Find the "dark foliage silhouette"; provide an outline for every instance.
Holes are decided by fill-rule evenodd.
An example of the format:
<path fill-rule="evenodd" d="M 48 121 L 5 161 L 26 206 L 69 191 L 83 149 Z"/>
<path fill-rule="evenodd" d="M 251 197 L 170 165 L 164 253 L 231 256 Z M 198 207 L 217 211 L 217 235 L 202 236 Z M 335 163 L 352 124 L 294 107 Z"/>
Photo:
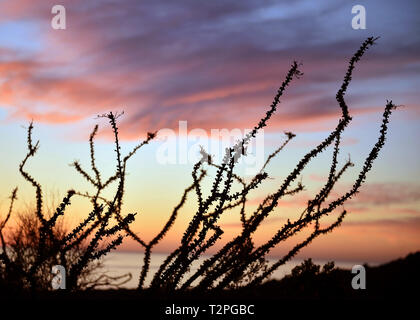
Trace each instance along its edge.
<path fill-rule="evenodd" d="M 213 164 L 209 155 L 202 151 L 203 158 L 194 166 L 193 174 L 194 187 L 198 200 L 198 210 L 185 232 L 179 247 L 170 254 L 154 276 L 151 287 L 169 290 L 186 290 L 196 283 L 195 288 L 201 290 L 222 289 L 240 284 L 248 287 L 258 285 L 278 268 L 289 260 L 318 236 L 329 232 L 340 225 L 347 212 L 344 210 L 336 216 L 336 221 L 325 227 L 321 227 L 320 219 L 331 214 L 345 202 L 357 193 L 373 163 L 384 144 L 390 115 L 396 107 L 391 101 L 387 102 L 383 116 L 379 137 L 369 154 L 350 191 L 327 203 L 325 203 L 336 183 L 347 169 L 354 165 L 350 159 L 339 168 L 337 159 L 340 149 L 341 135 L 352 119 L 344 97 L 352 76 L 353 69 L 368 48 L 375 43 L 376 38 L 369 37 L 350 60 L 343 82 L 336 96 L 342 115 L 333 131 L 317 146 L 304 156 L 275 192 L 268 195 L 251 215 L 246 216 L 245 209 L 248 194 L 251 190 L 259 187 L 269 175 L 264 171 L 269 162 L 278 154 L 295 135 L 291 133 L 286 133 L 286 141 L 282 146 L 269 156 L 261 171 L 247 184 L 233 172 L 240 157 L 246 155 L 246 148 L 252 138 L 265 126 L 276 110 L 283 92 L 293 79 L 302 76 L 297 62 L 293 63 L 278 91 L 270 108 L 250 133 L 227 150 L 223 162 L 219 165 Z M 256 230 L 275 208 L 282 197 L 295 194 L 305 189 L 300 182 L 293 186 L 293 182 L 297 180 L 302 171 L 311 161 L 333 143 L 334 149 L 329 174 L 326 182 L 316 196 L 310 200 L 296 221 L 289 221 L 275 233 L 270 240 L 256 248 L 252 238 Z M 196 272 L 188 274 L 191 264 L 196 260 L 221 237 L 223 231 L 217 223 L 222 214 L 235 207 L 240 207 L 241 213 L 242 232 L 224 246 L 215 254 L 203 262 Z M 272 265 L 268 265 L 265 257 L 276 245 L 298 234 L 310 225 L 314 229 L 305 240 L 295 245 L 287 254 Z M 205 198 L 200 188 L 201 176 L 197 177 L 204 164 L 217 167 L 217 171 L 210 194 Z M 235 193 L 231 191 L 235 181 L 242 186 L 242 190 Z"/>
<path fill-rule="evenodd" d="M 30 207 L 24 212 L 15 213 L 16 219 L 15 226 L 8 233 L 7 246 L 8 256 L 13 263 L 14 269 L 20 271 L 15 273 L 2 270 L 2 275 L 8 283 L 16 288 L 22 288 L 27 287 L 26 278 L 21 275 L 30 272 L 31 265 L 35 263 L 40 239 L 40 223 L 32 207 Z M 103 270 L 104 266 L 101 259 L 89 262 L 78 277 L 77 289 L 91 289 L 105 286 L 109 287 L 116 286 L 130 279 L 132 275 L 124 275 L 120 277 L 107 277 Z M 60 259 L 56 257 L 52 256 L 39 267 L 34 276 L 39 289 L 47 290 L 51 288 L 51 267 L 60 263 Z M 69 249 L 64 255 L 68 265 L 73 265 L 85 252 L 86 247 L 83 242 Z M 55 238 L 62 241 L 68 232 L 69 229 L 64 221 L 60 220 L 56 224 L 52 230 Z M 47 246 L 54 245 L 47 242 Z"/>
<path fill-rule="evenodd" d="M 21 228 L 17 230 L 18 235 L 12 233 L 11 240 L 7 244 L 3 231 L 12 214 L 14 203 L 16 199 L 17 189 L 13 191 L 11 198 L 11 204 L 5 220 L 0 224 L 0 235 L 2 243 L 1 262 L 2 280 L 8 282 L 17 280 L 21 288 L 30 288 L 34 290 L 51 288 L 47 285 L 52 277 L 51 271 L 52 265 L 62 265 L 67 271 L 66 283 L 68 289 L 89 288 L 105 285 L 111 286 L 118 284 L 122 277 L 112 278 L 103 274 L 88 283 L 84 282 L 88 270 L 92 270 L 99 259 L 122 243 L 124 235 L 123 231 L 134 219 L 135 214 L 130 213 L 123 217 L 120 212 L 124 190 L 125 168 L 127 160 L 143 145 L 148 143 L 152 136 L 135 148 L 122 161 L 117 140 L 117 168 L 116 173 L 103 182 L 95 163 L 93 139 L 97 132 L 97 125 L 90 136 L 91 166 L 96 178 L 91 177 L 76 160 L 73 164 L 76 170 L 96 188 L 96 192 L 93 196 L 69 190 L 56 210 L 49 217 L 45 214 L 43 206 L 43 196 L 41 185 L 24 169 L 28 160 L 35 155 L 39 147 L 39 141 L 34 144 L 32 139 L 33 123 L 28 127 L 27 145 L 28 152 L 19 167 L 20 173 L 35 189 L 36 207 L 34 213 L 36 219 L 32 216 L 25 217 Z M 71 203 L 71 198 L 77 195 L 88 197 L 92 202 L 92 211 L 76 227 L 68 232 L 63 232 L 57 223 L 60 217 L 64 215 L 66 209 Z M 105 203 L 99 203 L 102 191 L 114 181 L 118 181 L 118 187 L 112 200 Z M 106 115 L 117 134 L 115 121 L 118 116 L 110 113 Z M 27 234 L 23 238 L 19 236 L 19 232 Z"/>
<path fill-rule="evenodd" d="M 34 248 L 34 261 L 29 269 L 19 268 L 8 252 L 2 231 L 10 217 L 16 196 L 16 190 L 12 192 L 10 209 L 1 227 L 0 232 L 3 248 L 1 257 L 6 275 L 15 273 L 22 277 L 26 285 L 33 288 L 38 286 L 37 270 L 50 265 L 51 260 L 67 267 L 70 288 L 77 288 L 78 280 L 86 267 L 120 245 L 124 236 L 130 236 L 144 251 L 144 259 L 138 286 L 139 290 L 143 289 L 149 272 L 153 248 L 166 236 L 176 220 L 189 195 L 194 192 L 198 202 L 196 212 L 186 228 L 178 247 L 164 261 L 153 276 L 149 287 L 154 290 L 165 291 L 184 291 L 192 288 L 203 291 L 219 289 L 244 287 L 249 288 L 261 285 L 275 270 L 295 256 L 298 252 L 319 236 L 330 232 L 340 225 L 347 213 L 341 206 L 358 192 L 385 142 L 390 115 L 396 107 L 390 100 L 386 103 L 378 138 L 365 160 L 350 189 L 343 194 L 331 200 L 333 188 L 343 175 L 353 164 L 349 159 L 340 166 L 338 160 L 343 132 L 352 120 L 349 109 L 344 98 L 356 64 L 377 39 L 372 37 L 365 40 L 350 60 L 342 83 L 336 95 L 336 100 L 341 111 L 341 115 L 336 126 L 323 141 L 301 158 L 277 189 L 267 195 L 253 212 L 247 213 L 248 197 L 251 191 L 260 187 L 269 178 L 266 170 L 271 162 L 296 135 L 286 131 L 286 141 L 269 156 L 260 171 L 248 183 L 235 172 L 239 159 L 246 156 L 249 144 L 268 123 L 277 109 L 283 94 L 292 81 L 301 77 L 300 64 L 293 62 L 271 105 L 261 119 L 246 136 L 227 149 L 221 164 L 214 163 L 212 157 L 201 149 L 201 159 L 194 166 L 192 172 L 192 184 L 186 188 L 179 202 L 174 208 L 167 221 L 152 240 L 146 241 L 131 229 L 130 224 L 136 216 L 131 213 L 124 216 L 122 210 L 127 162 L 140 148 L 147 144 L 155 137 L 157 133 L 149 133 L 146 139 L 124 157 L 121 152 L 117 120 L 121 114 L 111 112 L 101 116 L 109 121 L 114 137 L 116 160 L 116 172 L 107 179 L 103 178 L 96 164 L 94 142 L 99 126 L 94 128 L 89 140 L 92 175 L 86 171 L 77 160 L 72 165 L 94 189 L 94 193 L 85 193 L 69 190 L 54 214 L 48 217 L 43 213 L 41 185 L 25 171 L 25 163 L 35 154 L 40 144 L 32 142 L 32 123 L 28 130 L 28 152 L 20 166 L 21 175 L 35 188 L 36 204 L 36 217 L 39 223 L 39 239 Z M 301 215 L 293 221 L 289 220 L 263 244 L 257 246 L 253 239 L 255 232 L 276 208 L 280 200 L 286 196 L 293 196 L 304 190 L 304 186 L 299 180 L 303 170 L 330 145 L 333 150 L 328 176 L 323 186 L 302 210 Z M 75 195 L 89 198 L 93 209 L 79 226 L 61 238 L 54 233 L 54 227 Z M 235 208 L 240 210 L 241 232 L 223 246 L 214 254 L 203 261 L 196 271 L 191 270 L 191 265 L 219 241 L 224 232 L 218 223 L 222 215 Z M 282 257 L 271 265 L 265 258 L 275 246 L 309 230 L 309 235 L 299 241 Z M 209 176 L 208 171 L 210 167 L 216 170 L 209 193 L 205 195 L 202 182 Z M 83 253 L 70 264 L 66 254 L 86 242 Z M 113 198 L 106 198 L 102 192 L 116 181 L 118 185 Z M 318 269 L 311 269 L 310 261 L 304 267 L 306 272 L 320 273 Z M 331 224 L 321 223 L 321 219 L 329 216 L 335 219 Z M 327 273 L 334 269 L 332 265 L 327 265 L 323 272 Z M 103 248 L 98 246 L 105 241 Z M 296 272 L 304 272 L 300 268 Z"/>

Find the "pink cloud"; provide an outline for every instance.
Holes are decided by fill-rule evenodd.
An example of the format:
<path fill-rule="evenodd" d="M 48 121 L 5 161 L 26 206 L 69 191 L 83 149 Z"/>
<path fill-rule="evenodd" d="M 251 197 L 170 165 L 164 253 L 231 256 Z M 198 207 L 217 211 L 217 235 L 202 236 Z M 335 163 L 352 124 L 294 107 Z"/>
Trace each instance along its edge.
<path fill-rule="evenodd" d="M 368 183 L 362 186 L 360 193 L 358 193 L 353 202 L 361 203 L 378 206 L 379 205 L 384 205 L 405 204 L 414 203 L 420 200 L 420 185 L 412 183 L 397 182 L 395 183 Z"/>
<path fill-rule="evenodd" d="M 63 33 L 50 29 L 52 1 L 44 1 L 40 4 L 26 0 L 0 4 L 0 9 L 10 21 L 31 20 L 40 27 L 39 37 L 43 47 L 36 55 L 24 58 L 18 52 L 11 61 L 7 48 L 0 48 L 0 76 L 2 83 L 0 90 L 0 103 L 8 106 L 7 111 L 16 116 L 29 117 L 49 123 L 75 122 L 115 109 L 125 109 L 126 116 L 121 125 L 124 139 L 134 139 L 148 131 L 164 128 L 176 128 L 178 120 L 187 120 L 192 128 L 250 128 L 264 113 L 292 61 L 296 59 L 303 61 L 304 78 L 293 82 L 285 94 L 278 112 L 268 126 L 274 130 L 305 129 L 310 131 L 326 129 L 339 114 L 335 93 L 343 77 L 347 58 L 359 46 L 359 39 L 332 40 L 326 43 L 301 42 L 299 34 L 292 36 L 280 27 L 276 34 L 238 32 L 226 22 L 243 16 L 251 16 L 262 6 L 247 0 L 240 6 L 230 2 L 222 9 L 209 3 L 203 11 L 194 2 L 182 2 L 175 7 L 167 2 L 157 1 L 152 4 L 127 1 L 121 4 L 114 3 L 62 1 L 68 10 L 68 28 Z M 398 48 L 375 48 L 374 56 L 357 68 L 353 81 L 380 79 L 391 75 L 398 78 L 410 73 L 408 66 L 418 63 L 417 49 L 402 43 Z M 351 113 L 357 115 L 381 111 L 385 100 L 395 88 L 378 88 L 376 97 L 359 91 L 350 91 Z M 296 25 L 291 16 L 289 23 L 308 36 L 312 24 Z M 286 46 L 272 47 L 272 39 L 289 39 Z M 416 101 L 415 96 L 406 91 L 409 102 Z M 259 27 L 265 30 L 265 21 L 256 22 Z"/>

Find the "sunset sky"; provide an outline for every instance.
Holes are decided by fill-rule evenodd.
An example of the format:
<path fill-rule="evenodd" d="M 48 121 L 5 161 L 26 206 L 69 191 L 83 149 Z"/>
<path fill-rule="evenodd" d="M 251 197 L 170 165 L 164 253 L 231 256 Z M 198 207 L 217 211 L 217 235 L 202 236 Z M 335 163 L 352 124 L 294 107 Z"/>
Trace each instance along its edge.
<path fill-rule="evenodd" d="M 98 165 L 110 175 L 115 165 L 111 133 L 105 120 L 96 116 L 111 111 L 124 111 L 124 116 L 119 119 L 124 153 L 128 151 L 149 132 L 166 128 L 178 131 L 179 121 L 187 121 L 188 129 L 202 129 L 209 134 L 211 129 L 251 129 L 265 112 L 294 59 L 302 64 L 303 77 L 294 81 L 282 97 L 280 106 L 264 133 L 264 151 L 266 156 L 284 141 L 283 131 L 293 131 L 297 136 L 266 170 L 272 179 L 253 195 L 249 210 L 265 195 L 275 190 L 301 157 L 324 138 L 336 124 L 340 113 L 335 96 L 345 73 L 348 60 L 368 36 L 380 36 L 379 40 L 358 63 L 346 97 L 353 120 L 343 137 L 343 148 L 338 159 L 343 164 L 350 154 L 355 166 L 345 176 L 334 192 L 336 196 L 346 192 L 350 187 L 377 138 L 383 109 L 388 98 L 402 107 L 392 115 L 387 142 L 357 197 L 344 206 L 350 212 L 343 225 L 333 233 L 318 239 L 301 253 L 300 257 L 368 262 L 381 262 L 397 258 L 420 249 L 420 150 L 419 146 L 420 130 L 419 76 L 420 68 L 419 1 L 239 1 L 159 0 L 149 1 L 127 0 L 120 1 L 44 0 L 0 0 L 0 215 L 6 210 L 10 193 L 15 186 L 19 187 L 18 211 L 33 203 L 34 190 L 19 176 L 18 165 L 25 153 L 26 126 L 34 120 L 34 138 L 41 140 L 41 148 L 28 167 L 43 186 L 46 197 L 63 196 L 70 187 L 85 193 L 90 188 L 69 164 L 77 159 L 89 169 L 88 136 L 96 122 L 100 125 L 97 150 Z M 134 229 L 146 239 L 153 237 L 165 221 L 186 187 L 192 183 L 191 172 L 193 163 L 162 164 L 156 159 L 164 140 L 158 133 L 157 139 L 138 153 L 129 163 L 124 213 L 137 212 Z M 301 179 L 307 190 L 293 198 L 285 198 L 255 238 L 259 243 L 275 232 L 286 219 L 300 213 L 308 199 L 320 188 L 328 173 L 331 147 L 304 171 Z M 192 194 L 173 229 L 157 249 L 163 252 L 174 248 L 198 203 Z M 353 30 L 351 8 L 357 4 L 365 5 L 367 15 L 367 30 Z M 51 9 L 56 3 L 66 7 L 66 30 L 53 30 Z M 69 211 L 68 218 L 72 224 L 88 213 L 88 201 L 78 198 Z M 219 222 L 228 237 L 239 231 L 239 216 L 233 213 Z M 135 243 L 127 239 L 120 249 L 139 250 Z M 278 246 L 271 255 L 280 255 L 288 246 Z"/>

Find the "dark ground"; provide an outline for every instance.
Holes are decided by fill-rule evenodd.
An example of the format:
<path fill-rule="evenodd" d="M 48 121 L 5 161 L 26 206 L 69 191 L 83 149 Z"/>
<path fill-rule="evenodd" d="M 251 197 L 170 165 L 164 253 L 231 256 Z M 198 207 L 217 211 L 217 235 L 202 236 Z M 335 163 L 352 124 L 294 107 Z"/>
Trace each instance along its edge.
<path fill-rule="evenodd" d="M 113 306 L 119 310 L 125 310 L 129 307 L 134 307 L 138 310 L 142 310 L 141 315 L 135 319 L 278 319 L 270 315 L 281 315 L 286 310 L 293 310 L 300 313 L 310 313 L 314 310 L 322 310 L 324 306 L 338 306 L 347 312 L 357 311 L 360 306 L 372 305 L 379 307 L 383 311 L 397 303 L 404 302 L 413 306 L 420 305 L 419 283 L 420 259 L 420 251 L 406 257 L 375 267 L 366 266 L 366 289 L 354 290 L 351 285 L 352 278 L 356 275 L 349 270 L 337 269 L 323 269 L 309 262 L 297 269 L 290 275 L 280 280 L 272 280 L 252 289 L 230 290 L 215 292 L 206 292 L 167 293 L 147 290 L 140 292 L 133 290 L 99 290 L 70 293 L 65 291 L 39 292 L 35 294 L 18 292 L 12 288 L 0 287 L 0 301 L 16 302 L 30 305 L 34 303 L 39 305 L 58 306 L 68 312 L 75 311 L 74 306 L 88 306 L 103 311 L 110 310 Z M 213 306 L 213 314 L 210 314 L 210 305 L 255 305 L 253 310 L 255 314 L 234 314 L 229 310 L 223 314 L 215 314 L 220 308 Z M 173 306 L 199 306 L 204 312 L 195 318 L 191 315 L 177 316 L 165 314 L 167 308 Z M 121 309 L 120 305 L 126 306 Z"/>

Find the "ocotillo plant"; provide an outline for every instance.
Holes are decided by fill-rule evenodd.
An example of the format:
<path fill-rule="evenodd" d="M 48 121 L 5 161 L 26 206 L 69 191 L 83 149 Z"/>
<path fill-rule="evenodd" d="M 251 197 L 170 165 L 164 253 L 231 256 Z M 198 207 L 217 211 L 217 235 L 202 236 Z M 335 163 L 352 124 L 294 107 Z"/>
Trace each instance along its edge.
<path fill-rule="evenodd" d="M 29 159 L 35 155 L 39 148 L 39 141 L 34 144 L 32 139 L 33 127 L 31 122 L 28 128 L 27 143 L 28 152 L 19 167 L 21 175 L 35 188 L 36 207 L 33 216 L 24 217 L 23 226 L 9 236 L 9 243 L 5 238 L 3 232 L 13 213 L 13 205 L 16 199 L 17 189 L 12 192 L 10 207 L 6 216 L 0 225 L 0 236 L 2 247 L 0 258 L 1 277 L 3 281 L 16 283 L 19 288 L 44 289 L 50 289 L 51 269 L 52 265 L 61 265 L 65 268 L 67 277 L 66 284 L 68 289 L 93 288 L 100 286 L 116 286 L 122 277 L 115 278 L 102 274 L 88 282 L 82 281 L 98 260 L 122 243 L 125 232 L 121 232 L 134 220 L 135 214 L 122 215 L 121 210 L 122 199 L 124 192 L 125 170 L 128 159 L 153 138 L 155 134 L 149 134 L 146 140 L 137 146 L 126 156 L 122 159 L 117 135 L 116 120 L 119 115 L 111 113 L 104 115 L 109 121 L 116 136 L 116 173 L 103 182 L 95 161 L 94 138 L 98 129 L 97 125 L 89 138 L 90 146 L 91 167 L 94 177 L 82 168 L 80 163 L 76 161 L 72 164 L 79 173 L 96 188 L 94 195 L 69 190 L 56 210 L 50 215 L 45 214 L 43 203 L 43 195 L 41 185 L 26 171 L 25 167 Z M 91 212 L 69 233 L 59 229 L 57 222 L 63 216 L 73 197 L 77 195 L 90 198 L 93 207 Z M 113 199 L 104 202 L 100 193 L 114 181 L 119 181 Z M 22 234 L 28 234 L 22 238 Z"/>
<path fill-rule="evenodd" d="M 348 159 L 340 168 L 338 159 L 342 134 L 352 120 L 349 109 L 344 99 L 355 66 L 369 47 L 375 43 L 376 38 L 371 37 L 365 40 L 350 60 L 345 76 L 336 96 L 341 115 L 335 128 L 322 141 L 299 160 L 294 168 L 278 186 L 261 201 L 255 210 L 247 212 L 248 199 L 251 191 L 260 188 L 268 177 L 267 169 L 270 163 L 289 143 L 296 135 L 286 131 L 286 141 L 270 155 L 257 174 L 248 183 L 235 172 L 239 159 L 246 156 L 248 147 L 259 131 L 266 127 L 279 105 L 280 99 L 293 80 L 303 75 L 297 62 L 293 62 L 271 105 L 253 129 L 242 139 L 227 149 L 221 163 L 217 165 L 205 150 L 201 149 L 201 159 L 194 166 L 192 172 L 192 184 L 185 189 L 179 202 L 174 208 L 167 221 L 150 241 L 146 241 L 131 229 L 130 224 L 134 219 L 134 214 L 123 215 L 122 210 L 127 162 L 139 149 L 155 137 L 157 133 L 149 133 L 146 140 L 135 147 L 130 153 L 122 157 L 117 121 L 121 114 L 109 113 L 101 116 L 109 121 L 114 137 L 116 160 L 116 172 L 107 179 L 103 178 L 96 164 L 94 140 L 98 130 L 97 125 L 89 137 L 91 174 L 87 172 L 77 160 L 72 165 L 94 189 L 93 193 L 69 190 L 56 211 L 50 216 L 44 215 L 41 185 L 25 171 L 25 164 L 38 150 L 39 145 L 32 142 L 32 122 L 28 129 L 28 152 L 20 166 L 21 175 L 35 188 L 36 208 L 35 212 L 39 227 L 39 239 L 34 247 L 30 267 L 23 267 L 18 263 L 3 234 L 3 229 L 11 217 L 17 190 L 13 191 L 9 210 L 0 226 L 0 237 L 3 249 L 0 258 L 0 267 L 5 275 L 21 280 L 22 286 L 36 288 L 40 282 L 40 274 L 50 267 L 51 263 L 64 265 L 68 271 L 69 288 L 80 288 L 80 277 L 91 263 L 98 260 L 121 243 L 124 235 L 131 237 L 145 252 L 139 280 L 138 289 L 143 289 L 149 270 L 153 248 L 166 236 L 176 220 L 190 193 L 195 192 L 198 202 L 196 211 L 184 232 L 177 248 L 171 252 L 152 277 L 150 288 L 170 291 L 191 289 L 208 290 L 258 285 L 320 235 L 330 232 L 340 225 L 347 213 L 344 209 L 337 213 L 341 206 L 358 192 L 384 144 L 390 115 L 396 107 L 390 100 L 385 107 L 378 139 L 366 159 L 351 188 L 345 193 L 331 200 L 334 187 L 343 175 L 354 164 Z M 289 220 L 264 243 L 257 247 L 253 238 L 256 232 L 285 196 L 293 196 L 305 189 L 299 179 L 304 169 L 328 147 L 332 146 L 333 151 L 328 175 L 324 184 L 302 210 L 300 216 L 293 221 Z M 76 228 L 59 238 L 54 228 L 75 195 L 89 198 L 93 209 Z M 191 265 L 218 242 L 224 232 L 219 223 L 221 216 L 236 208 L 240 211 L 241 232 L 225 244 L 214 254 L 203 261 L 196 271 L 191 271 Z M 266 257 L 277 245 L 309 231 L 309 235 L 299 241 L 282 257 L 272 264 L 267 263 Z M 203 182 L 209 175 L 208 166 L 216 169 L 208 195 L 204 194 Z M 106 198 L 103 193 L 113 182 L 118 182 L 113 198 Z M 321 224 L 321 219 L 328 216 L 334 217 L 334 221 L 327 225 Z M 69 253 L 80 249 L 76 259 L 68 260 Z M 107 244 L 99 245 L 108 239 Z"/>
<path fill-rule="evenodd" d="M 295 61 L 291 67 L 265 115 L 245 138 L 226 150 L 226 154 L 220 166 L 212 163 L 211 157 L 202 151 L 203 158 L 195 165 L 192 173 L 195 191 L 198 199 L 198 208 L 183 237 L 180 244 L 166 259 L 154 276 L 151 284 L 151 288 L 163 288 L 167 290 L 184 290 L 193 286 L 199 290 L 222 289 L 237 285 L 248 286 L 258 285 L 278 268 L 289 260 L 318 236 L 329 232 L 341 224 L 347 212 L 343 210 L 330 225 L 321 228 L 320 219 L 333 213 L 346 201 L 357 193 L 373 163 L 384 144 L 390 115 L 396 106 L 390 101 L 386 104 L 378 139 L 368 156 L 352 187 L 346 193 L 327 203 L 327 199 L 337 182 L 346 170 L 353 166 L 350 159 L 338 169 L 338 156 L 340 149 L 341 135 L 352 119 L 344 97 L 352 76 L 355 65 L 369 47 L 373 45 L 377 38 L 369 37 L 351 58 L 342 85 L 335 96 L 342 114 L 335 129 L 321 142 L 301 159 L 279 187 L 262 201 L 254 212 L 247 216 L 245 209 L 249 192 L 261 185 L 268 176 L 265 170 L 268 164 L 286 145 L 295 135 L 290 132 L 286 133 L 287 138 L 284 144 L 272 154 L 268 158 L 261 171 L 247 184 L 233 172 L 240 157 L 246 155 L 246 148 L 252 138 L 266 125 L 278 107 L 280 97 L 292 80 L 303 75 L 298 69 L 299 65 Z M 276 207 L 280 199 L 287 195 L 293 195 L 303 190 L 303 186 L 300 182 L 292 186 L 307 165 L 330 145 L 334 145 L 329 174 L 324 185 L 313 199 L 309 200 L 300 217 L 294 221 L 289 220 L 265 243 L 256 248 L 252 236 L 261 224 Z M 221 248 L 217 253 L 206 259 L 194 273 L 189 273 L 191 264 L 218 241 L 224 231 L 217 223 L 222 215 L 234 207 L 240 207 L 242 229 L 241 233 Z M 314 228 L 304 240 L 297 243 L 287 254 L 272 265 L 268 264 L 265 257 L 276 245 L 297 235 L 311 226 Z M 218 168 L 209 196 L 205 198 L 201 189 L 201 179 L 196 176 L 205 163 Z M 241 191 L 232 193 L 232 186 L 236 180 L 241 187 Z M 148 269 L 146 263 L 142 274 Z M 143 276 L 139 287 L 143 285 Z"/>

